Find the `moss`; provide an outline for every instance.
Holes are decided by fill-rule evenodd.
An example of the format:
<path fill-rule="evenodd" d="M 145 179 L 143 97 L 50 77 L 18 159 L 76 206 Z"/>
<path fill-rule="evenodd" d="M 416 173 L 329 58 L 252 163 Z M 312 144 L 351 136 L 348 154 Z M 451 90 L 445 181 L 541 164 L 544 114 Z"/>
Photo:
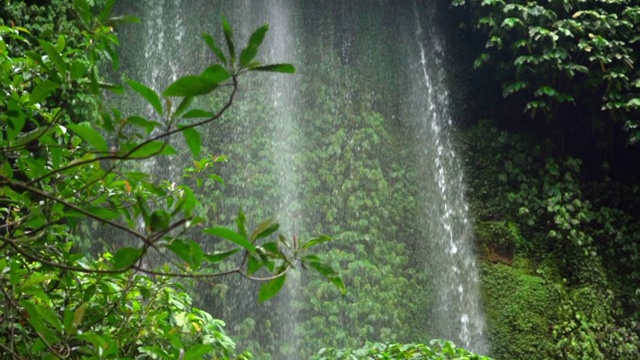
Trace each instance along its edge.
<path fill-rule="evenodd" d="M 494 264 L 486 262 L 482 265 L 483 277 L 483 284 L 487 314 L 489 342 L 491 346 L 491 355 L 497 359 L 536 359 L 553 358 L 554 344 L 552 329 L 557 317 L 556 312 L 560 303 L 559 293 L 541 277 L 533 274 L 526 261 L 519 261 L 510 266 L 500 263 Z"/>

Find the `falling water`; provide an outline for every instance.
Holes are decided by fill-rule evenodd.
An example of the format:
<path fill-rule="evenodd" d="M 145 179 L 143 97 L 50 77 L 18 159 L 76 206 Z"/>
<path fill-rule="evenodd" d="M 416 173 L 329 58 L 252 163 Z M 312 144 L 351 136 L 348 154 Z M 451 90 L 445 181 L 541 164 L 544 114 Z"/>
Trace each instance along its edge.
<path fill-rule="evenodd" d="M 445 338 L 483 354 L 487 350 L 473 245 L 473 230 L 464 196 L 464 180 L 454 144 L 454 122 L 443 63 L 447 51 L 433 24 L 434 12 L 420 1 L 372 0 L 349 2 L 342 0 L 243 0 L 209 1 L 205 0 L 147 1 L 127 5 L 120 11 L 141 17 L 144 30 L 129 28 L 120 34 L 125 52 L 122 62 L 127 74 L 159 92 L 179 76 L 200 72 L 214 60 L 198 37 L 204 31 L 220 39 L 219 20 L 224 14 L 232 25 L 240 48 L 254 29 L 267 22 L 271 26 L 258 57 L 262 62 L 291 62 L 300 70 L 295 76 L 267 75 L 241 77 L 239 98 L 229 112 L 213 126 L 203 129 L 203 146 L 211 153 L 229 155 L 230 162 L 215 169 L 227 182 L 205 194 L 213 205 L 209 212 L 215 221 L 231 226 L 239 208 L 244 208 L 252 224 L 273 216 L 280 222 L 280 232 L 289 238 L 327 233 L 336 237 L 333 264 L 349 270 L 352 265 L 341 257 L 355 249 L 385 242 L 400 245 L 369 259 L 350 259 L 351 263 L 370 265 L 376 270 L 354 271 L 350 276 L 368 280 L 367 272 L 390 267 L 387 258 L 409 259 L 403 266 L 389 270 L 392 281 L 385 279 L 366 285 L 347 277 L 348 296 L 327 295 L 328 290 L 308 286 L 315 279 L 306 271 L 290 273 L 283 291 L 265 304 L 256 303 L 258 285 L 239 278 L 226 279 L 220 290 L 202 286 L 198 299 L 202 307 L 227 322 L 227 331 L 238 339 L 239 348 L 272 355 L 276 359 L 299 359 L 324 346 L 360 346 L 365 340 L 380 341 L 427 342 L 432 338 Z M 369 129 L 362 119 L 373 115 L 384 118 L 384 126 L 402 149 L 373 148 L 357 139 Z M 364 210 L 351 202 L 356 194 L 374 198 L 385 190 L 409 204 L 398 210 L 385 203 L 375 203 Z M 160 178 L 176 181 L 177 163 L 162 159 L 145 164 Z M 393 291 L 417 293 L 412 309 L 388 309 L 386 304 Z M 407 168 L 406 183 L 413 188 L 404 192 L 393 188 L 395 179 L 391 169 Z M 349 187 L 361 178 L 360 170 L 368 176 L 380 175 L 377 183 L 360 182 L 360 188 Z M 132 111 L 151 116 L 153 109 L 132 105 Z M 374 225 L 357 230 L 355 224 L 369 221 Z M 310 141 L 319 130 L 326 139 Z M 329 139 L 341 139 L 343 133 L 344 142 L 327 145 Z M 409 318 L 392 315 L 402 311 L 412 314 Z M 202 100 L 201 107 L 211 106 L 215 101 Z M 318 192 L 325 197 L 322 204 L 316 203 Z M 366 164 L 364 170 L 355 168 L 359 161 Z M 374 308 L 383 315 L 366 313 Z M 330 333 L 343 328 L 346 334 Z M 378 174 L 371 169 L 381 163 Z M 205 244 L 211 244 L 211 239 L 199 239 Z M 313 157 L 324 152 L 324 158 Z"/>
<path fill-rule="evenodd" d="M 442 46 L 434 28 L 423 29 L 417 3 L 414 2 L 415 26 L 415 36 L 419 50 L 418 67 L 413 71 L 418 71 L 421 76 L 415 78 L 415 89 L 412 93 L 412 103 L 418 107 L 417 130 L 421 144 L 422 156 L 421 166 L 427 168 L 432 175 L 431 191 L 425 196 L 424 213 L 428 223 L 431 244 L 428 257 L 432 270 L 436 275 L 433 280 L 437 295 L 436 305 L 431 311 L 430 327 L 439 338 L 453 339 L 456 343 L 480 353 L 485 353 L 487 349 L 483 335 L 484 321 L 480 303 L 479 281 L 473 248 L 472 226 L 468 216 L 468 209 L 464 196 L 465 187 L 460 166 L 452 141 L 452 132 L 453 122 L 450 113 L 449 94 L 443 79 L 442 63 L 444 56 Z"/>

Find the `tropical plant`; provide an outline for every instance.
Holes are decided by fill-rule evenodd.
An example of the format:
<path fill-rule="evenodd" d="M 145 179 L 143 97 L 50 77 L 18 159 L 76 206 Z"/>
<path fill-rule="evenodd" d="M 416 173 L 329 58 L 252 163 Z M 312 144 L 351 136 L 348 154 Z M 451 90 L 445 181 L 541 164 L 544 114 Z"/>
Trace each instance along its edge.
<path fill-rule="evenodd" d="M 199 200 L 191 186 L 159 179 L 136 164 L 179 153 L 167 140 L 181 133 L 194 159 L 194 166 L 184 169 L 184 177 L 205 177 L 221 180 L 210 170 L 225 157 L 202 154 L 202 139 L 198 129 L 219 119 L 231 106 L 238 91 L 239 77 L 254 71 L 293 73 L 295 68 L 288 64 L 263 65 L 254 59 L 269 27 L 265 24 L 252 34 L 246 47 L 237 50 L 230 24 L 222 20 L 226 53 L 219 48 L 211 35 L 203 34 L 204 41 L 220 63 L 209 66 L 201 74 L 180 77 L 160 94 L 135 80 L 126 80 L 129 87 L 146 101 L 151 111 L 148 116 L 124 115 L 117 109 L 108 110 L 99 97 L 104 89 L 119 93 L 124 88 L 104 81 L 99 71 L 109 59 L 117 70 L 117 37 L 113 27 L 132 18 L 110 16 L 115 0 L 107 0 L 102 11 L 95 11 L 86 0 L 74 0 L 72 26 L 52 40 L 52 31 L 29 29 L 30 24 L 7 20 L 0 27 L 0 210 L 0 302 L 4 303 L 0 314 L 0 354 L 17 358 L 195 358 L 232 355 L 233 343 L 221 332 L 221 323 L 191 306 L 190 299 L 175 282 L 176 278 L 207 280 L 233 274 L 263 282 L 258 298 L 264 302 L 281 290 L 288 270 L 301 264 L 318 272 L 344 291 L 342 280 L 310 250 L 331 239 L 323 235 L 304 242 L 275 235 L 279 225 L 269 219 L 248 230 L 243 211 L 239 212 L 235 230 L 218 226 L 202 228 L 208 219 L 198 212 Z M 214 111 L 190 108 L 195 98 L 214 92 L 222 93 L 226 100 Z M 95 257 L 86 252 L 98 248 L 92 240 L 97 229 L 109 235 L 106 240 L 116 251 Z M 192 237 L 197 230 L 216 243 L 216 251 L 206 251 Z M 157 267 L 151 258 L 162 259 Z"/>
<path fill-rule="evenodd" d="M 431 340 L 430 346 L 423 344 L 396 344 L 368 343 L 360 349 L 321 349 L 312 359 L 317 360 L 388 360 L 411 359 L 438 360 L 490 360 L 489 357 L 478 355 L 464 349 L 456 347 L 453 342 L 441 340 Z"/>
<path fill-rule="evenodd" d="M 544 3 L 520 0 L 516 1 L 492 0 L 452 0 L 453 5 L 468 7 L 472 15 L 472 24 L 486 41 L 485 48 L 473 63 L 476 68 L 488 66 L 502 84 L 503 96 L 523 103 L 525 113 L 559 122 L 570 121 L 571 116 L 557 117 L 563 107 L 573 112 L 580 111 L 582 119 L 589 120 L 594 127 L 600 129 L 604 128 L 608 119 L 619 123 L 628 133 L 629 142 L 634 143 L 640 140 L 640 73 L 635 66 L 639 53 L 637 29 L 640 24 L 640 6 L 631 0 L 589 1 L 555 0 Z"/>

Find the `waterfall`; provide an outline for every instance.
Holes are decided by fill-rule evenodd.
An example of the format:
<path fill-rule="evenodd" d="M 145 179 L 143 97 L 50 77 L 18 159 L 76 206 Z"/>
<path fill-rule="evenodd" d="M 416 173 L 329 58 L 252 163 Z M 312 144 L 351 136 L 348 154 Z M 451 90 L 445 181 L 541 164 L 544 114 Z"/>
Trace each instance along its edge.
<path fill-rule="evenodd" d="M 468 214 L 468 207 L 464 198 L 465 187 L 459 162 L 452 141 L 452 122 L 447 85 L 443 82 L 442 64 L 444 56 L 442 46 L 434 28 L 423 29 L 417 5 L 414 1 L 415 27 L 415 35 L 419 50 L 418 66 L 417 71 L 422 75 L 415 79 L 416 91 L 412 92 L 412 101 L 419 109 L 417 129 L 419 134 L 423 159 L 422 166 L 428 167 L 432 175 L 432 191 L 425 197 L 424 214 L 429 223 L 431 243 L 428 259 L 435 274 L 434 283 L 437 295 L 436 306 L 432 309 L 431 328 L 436 329 L 437 337 L 450 339 L 463 346 L 479 353 L 485 353 L 487 349 L 483 335 L 484 325 L 483 313 L 478 300 L 480 296 L 478 275 L 473 248 L 473 233 Z M 429 43 L 431 52 L 428 56 L 425 41 Z"/>
<path fill-rule="evenodd" d="M 342 274 L 349 292 L 343 298 L 332 286 L 308 270 L 297 269 L 288 275 L 286 286 L 276 297 L 262 304 L 257 303 L 258 284 L 236 277 L 226 279 L 216 287 L 198 285 L 197 304 L 224 321 L 241 350 L 248 349 L 258 358 L 287 359 L 307 358 L 320 347 L 359 347 L 364 341 L 399 342 L 427 342 L 433 338 L 446 338 L 478 352 L 486 352 L 471 221 L 464 196 L 464 179 L 455 146 L 454 122 L 443 63 L 447 52 L 433 22 L 434 11 L 416 1 L 376 0 L 357 1 L 329 0 L 214 0 L 156 1 L 146 0 L 121 6 L 120 12 L 141 17 L 143 30 L 132 25 L 121 30 L 121 62 L 126 74 L 160 92 L 171 81 L 186 74 L 199 73 L 214 60 L 198 36 L 202 31 L 213 34 L 223 46 L 219 20 L 225 15 L 233 27 L 237 47 L 242 48 L 253 30 L 267 22 L 271 26 L 258 57 L 261 62 L 293 62 L 299 74 L 241 76 L 239 94 L 234 105 L 220 120 L 202 130 L 204 152 L 227 155 L 230 161 L 215 168 L 226 184 L 206 183 L 202 190 L 203 208 L 214 223 L 231 226 L 240 207 L 246 212 L 250 227 L 270 217 L 281 223 L 280 232 L 289 238 L 307 239 L 322 232 L 335 237 L 334 242 L 318 251 Z M 188 158 L 154 160 L 144 165 L 158 177 L 180 182 L 174 173 Z M 152 116 L 151 109 L 125 100 L 123 110 Z M 195 106 L 212 109 L 220 102 L 215 96 L 196 100 Z M 208 237 L 196 238 L 209 250 L 216 246 Z M 177 138 L 176 148 L 184 147 Z"/>

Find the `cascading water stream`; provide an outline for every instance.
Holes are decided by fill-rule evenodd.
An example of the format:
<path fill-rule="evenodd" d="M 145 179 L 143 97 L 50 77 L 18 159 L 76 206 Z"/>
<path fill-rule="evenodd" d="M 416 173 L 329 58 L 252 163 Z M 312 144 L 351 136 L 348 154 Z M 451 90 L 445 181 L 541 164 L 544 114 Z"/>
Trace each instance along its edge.
<path fill-rule="evenodd" d="M 427 37 L 420 20 L 417 4 L 414 1 L 415 27 L 415 36 L 420 50 L 419 67 L 421 84 L 425 90 L 415 92 L 413 96 L 424 97 L 422 101 L 418 99 L 413 101 L 420 103 L 426 101 L 427 105 L 422 105 L 422 113 L 419 126 L 426 159 L 431 162 L 426 164 L 433 174 L 434 191 L 428 196 L 425 211 L 428 219 L 431 219 L 432 250 L 429 258 L 436 275 L 434 282 L 437 294 L 436 305 L 432 312 L 432 327 L 437 337 L 451 339 L 467 348 L 483 354 L 487 350 L 483 334 L 484 328 L 484 320 L 480 302 L 479 281 L 473 248 L 472 226 L 468 217 L 468 209 L 464 196 L 464 183 L 460 166 L 451 139 L 452 118 L 449 113 L 449 97 L 446 86 L 442 80 L 442 65 L 443 51 L 434 28 L 430 29 Z M 428 58 L 424 42 L 427 38 L 430 42 L 431 53 Z"/>

